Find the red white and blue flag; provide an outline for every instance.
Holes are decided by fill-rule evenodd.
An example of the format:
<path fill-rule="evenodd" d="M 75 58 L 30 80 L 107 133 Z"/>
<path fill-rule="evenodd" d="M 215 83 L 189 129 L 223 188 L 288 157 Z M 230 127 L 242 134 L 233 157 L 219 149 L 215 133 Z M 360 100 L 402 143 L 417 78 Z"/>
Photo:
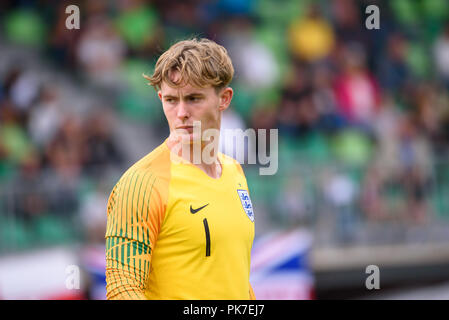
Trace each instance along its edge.
<path fill-rule="evenodd" d="M 257 299 L 264 300 L 307 300 L 314 299 L 314 284 L 312 272 L 309 263 L 309 255 L 312 243 L 312 237 L 308 231 L 300 229 L 296 229 L 288 232 L 274 232 L 255 239 L 252 251 L 250 281 Z"/>

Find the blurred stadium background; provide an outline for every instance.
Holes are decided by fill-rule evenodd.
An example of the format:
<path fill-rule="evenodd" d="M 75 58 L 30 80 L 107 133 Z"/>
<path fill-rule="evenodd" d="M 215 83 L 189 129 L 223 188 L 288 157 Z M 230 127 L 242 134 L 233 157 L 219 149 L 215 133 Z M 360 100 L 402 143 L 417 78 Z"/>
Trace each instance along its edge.
<path fill-rule="evenodd" d="M 146 85 L 141 73 L 150 73 L 160 53 L 172 43 L 183 38 L 208 37 L 227 47 L 237 72 L 232 85 L 236 93 L 230 109 L 224 114 L 223 128 L 279 129 L 279 170 L 275 176 L 259 176 L 257 165 L 244 165 L 256 214 L 255 268 L 258 279 L 273 279 L 279 275 L 303 275 L 290 282 L 290 288 L 277 288 L 279 295 L 265 296 L 263 290 L 274 290 L 269 281 L 254 290 L 259 297 L 308 299 L 343 298 L 448 298 L 449 268 L 449 7 L 446 0 L 404 0 L 378 1 L 332 0 L 310 1 L 286 0 L 200 0 L 178 1 L 158 0 L 34 1 L 0 1 L 0 299 L 104 299 L 104 237 L 107 198 L 112 187 L 125 169 L 160 143 L 169 133 L 156 92 Z M 372 3 L 380 7 L 380 30 L 365 29 L 365 8 Z M 81 290 L 66 290 L 67 265 L 78 265 L 81 273 Z M 373 264 L 380 267 L 380 290 L 365 289 L 366 267 Z M 67 5 L 77 4 L 81 12 L 80 30 L 66 30 Z M 438 285 L 438 291 L 412 293 L 412 287 Z"/>

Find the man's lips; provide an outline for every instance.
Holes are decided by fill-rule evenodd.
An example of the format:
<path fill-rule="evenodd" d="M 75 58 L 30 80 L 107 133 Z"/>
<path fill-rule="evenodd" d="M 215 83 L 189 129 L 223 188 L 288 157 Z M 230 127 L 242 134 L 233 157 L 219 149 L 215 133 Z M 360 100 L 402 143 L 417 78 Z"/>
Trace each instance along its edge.
<path fill-rule="evenodd" d="M 178 129 L 186 130 L 190 133 L 193 132 L 193 126 L 180 126 L 182 127 L 178 127 L 175 129 L 180 130 Z"/>

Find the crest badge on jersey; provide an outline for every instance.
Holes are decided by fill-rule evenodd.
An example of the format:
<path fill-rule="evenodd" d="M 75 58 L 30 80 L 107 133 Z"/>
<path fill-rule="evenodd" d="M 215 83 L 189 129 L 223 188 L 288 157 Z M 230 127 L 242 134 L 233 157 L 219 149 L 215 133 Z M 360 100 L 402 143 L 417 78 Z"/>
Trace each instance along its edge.
<path fill-rule="evenodd" d="M 237 191 L 242 204 L 244 210 L 247 215 L 252 222 L 254 222 L 254 215 L 253 208 L 249 194 L 247 190 L 238 189 Z"/>

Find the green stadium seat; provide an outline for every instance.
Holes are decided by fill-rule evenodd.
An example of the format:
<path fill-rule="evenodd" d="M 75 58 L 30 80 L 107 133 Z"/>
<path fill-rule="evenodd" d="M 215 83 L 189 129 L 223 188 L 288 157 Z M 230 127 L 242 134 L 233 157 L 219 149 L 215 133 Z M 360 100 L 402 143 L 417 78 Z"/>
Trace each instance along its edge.
<path fill-rule="evenodd" d="M 399 22 L 405 25 L 412 25 L 418 23 L 420 20 L 419 13 L 417 7 L 417 1 L 401 0 L 397 0 L 393 1 L 388 2 L 391 7 L 392 11 Z"/>
<path fill-rule="evenodd" d="M 33 239 L 27 227 L 23 222 L 19 220 L 3 218 L 0 223 L 0 252 L 11 252 L 25 249 L 29 248 L 32 244 Z"/>
<path fill-rule="evenodd" d="M 158 14 L 151 6 L 141 6 L 143 7 L 136 8 L 126 11 L 121 12 L 115 20 L 115 24 L 120 34 L 125 40 L 128 45 L 133 49 L 139 49 L 143 47 L 147 39 L 151 39 L 155 34 L 159 20 Z"/>
<path fill-rule="evenodd" d="M 37 219 L 34 223 L 34 229 L 36 241 L 44 245 L 56 245 L 70 242 L 73 238 L 73 233 L 70 227 L 70 221 L 63 221 L 62 218 L 55 217 L 51 215 L 47 215 Z"/>
<path fill-rule="evenodd" d="M 407 55 L 406 59 L 414 75 L 418 77 L 427 77 L 431 74 L 432 70 L 432 66 L 429 57 L 431 57 L 431 53 L 422 43 L 412 42 L 409 47 L 407 51 Z"/>
<path fill-rule="evenodd" d="M 304 1 L 288 0 L 273 1 L 269 0 L 259 0 L 257 4 L 254 8 L 254 14 L 260 18 L 265 22 L 276 23 L 280 25 L 284 25 L 289 23 L 295 18 L 302 15 L 305 11 L 307 7 L 311 0 Z"/>
<path fill-rule="evenodd" d="M 3 20 L 2 26 L 8 39 L 16 43 L 38 48 L 43 46 L 46 44 L 47 28 L 48 28 L 43 19 L 36 11 L 29 9 L 17 9 L 17 10 L 10 12 Z"/>

